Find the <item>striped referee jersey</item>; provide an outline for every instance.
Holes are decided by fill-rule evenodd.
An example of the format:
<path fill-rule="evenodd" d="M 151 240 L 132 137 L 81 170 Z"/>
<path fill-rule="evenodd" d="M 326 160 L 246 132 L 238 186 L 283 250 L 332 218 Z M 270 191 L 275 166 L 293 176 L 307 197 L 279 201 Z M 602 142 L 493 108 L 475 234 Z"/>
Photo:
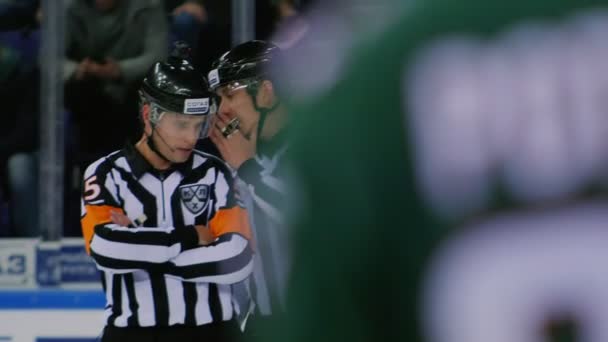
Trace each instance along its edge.
<path fill-rule="evenodd" d="M 105 310 L 107 325 L 119 327 L 162 327 L 178 325 L 195 326 L 230 320 L 242 310 L 232 293 L 231 284 L 241 282 L 250 275 L 253 265 L 252 250 L 249 243 L 251 235 L 247 214 L 235 197 L 233 176 L 223 162 L 212 156 L 196 151 L 188 161 L 163 171 L 155 170 L 130 143 L 124 148 L 98 160 L 88 167 L 84 175 L 81 222 L 87 249 L 103 274 L 102 281 L 107 303 Z M 199 246 L 195 225 L 206 225 L 217 238 L 211 245 Z M 128 227 L 111 223 L 110 211 L 118 211 L 128 216 L 133 224 Z"/>
<path fill-rule="evenodd" d="M 249 286 L 249 291 L 255 304 L 255 313 L 259 315 L 268 315 L 279 312 L 285 312 L 285 294 L 290 263 L 289 244 L 289 235 L 285 219 L 285 214 L 287 198 L 285 179 L 287 175 L 286 164 L 283 159 L 289 147 L 285 142 L 285 131 L 276 136 L 269 142 L 260 142 L 256 156 L 242 164 L 236 172 L 242 186 L 249 190 L 244 192 L 243 199 L 250 215 L 256 248 L 256 252 L 254 256 L 254 268 L 252 276 L 245 281 Z"/>

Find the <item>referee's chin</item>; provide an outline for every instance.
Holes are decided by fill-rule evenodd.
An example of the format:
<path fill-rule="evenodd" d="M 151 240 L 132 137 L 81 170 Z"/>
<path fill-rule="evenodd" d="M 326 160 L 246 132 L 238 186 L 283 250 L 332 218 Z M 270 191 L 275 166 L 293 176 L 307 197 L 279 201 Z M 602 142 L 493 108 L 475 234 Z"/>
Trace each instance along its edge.
<path fill-rule="evenodd" d="M 171 159 L 173 163 L 183 163 L 187 161 L 190 157 L 192 155 L 193 149 L 176 148 L 171 154 Z"/>

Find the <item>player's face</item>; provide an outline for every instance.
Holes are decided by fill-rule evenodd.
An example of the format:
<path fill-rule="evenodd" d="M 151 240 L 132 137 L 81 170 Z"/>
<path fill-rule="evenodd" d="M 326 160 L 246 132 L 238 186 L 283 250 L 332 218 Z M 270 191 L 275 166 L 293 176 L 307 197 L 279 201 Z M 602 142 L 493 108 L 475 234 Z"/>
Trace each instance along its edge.
<path fill-rule="evenodd" d="M 228 115 L 231 118 L 237 117 L 240 121 L 239 130 L 246 136 L 252 133 L 253 129 L 256 128 L 259 121 L 260 115 L 255 109 L 251 96 L 247 92 L 246 87 L 234 87 L 227 86 L 221 87 L 216 91 L 221 101 L 217 112 Z"/>
<path fill-rule="evenodd" d="M 155 144 L 162 154 L 174 163 L 178 163 L 185 162 L 190 156 L 197 142 L 201 135 L 207 116 L 197 115 L 187 115 L 175 113 L 165 112 L 156 126 L 156 132 L 152 138 L 155 139 Z"/>

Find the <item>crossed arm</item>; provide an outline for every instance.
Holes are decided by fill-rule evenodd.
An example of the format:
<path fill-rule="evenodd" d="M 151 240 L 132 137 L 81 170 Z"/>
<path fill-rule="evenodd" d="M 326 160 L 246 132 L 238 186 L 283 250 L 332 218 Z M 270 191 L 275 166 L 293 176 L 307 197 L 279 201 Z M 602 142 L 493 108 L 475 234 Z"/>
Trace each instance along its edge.
<path fill-rule="evenodd" d="M 201 226 L 166 227 L 145 227 L 133 228 L 112 222 L 112 212 L 124 214 L 121 208 L 104 206 L 103 208 L 96 208 L 92 205 L 87 205 L 82 221 L 83 229 L 91 228 L 89 251 L 100 269 L 106 272 L 119 274 L 142 270 L 160 272 L 185 281 L 229 284 L 244 280 L 251 272 L 253 253 L 247 236 L 235 230 L 231 231 L 211 230 Z M 219 235 L 211 241 L 205 241 L 207 236 L 200 238 L 198 231 L 208 231 Z M 240 224 L 237 220 L 225 224 Z M 199 245 L 202 241 L 206 245 Z"/>

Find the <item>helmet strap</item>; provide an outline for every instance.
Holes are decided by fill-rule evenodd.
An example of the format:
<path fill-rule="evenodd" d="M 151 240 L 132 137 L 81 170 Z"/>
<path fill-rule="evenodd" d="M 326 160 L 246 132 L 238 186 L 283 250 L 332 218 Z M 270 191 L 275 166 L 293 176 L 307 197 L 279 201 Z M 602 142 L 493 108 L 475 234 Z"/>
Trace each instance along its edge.
<path fill-rule="evenodd" d="M 152 131 L 150 135 L 148 135 L 147 142 L 147 144 L 151 150 L 155 153 L 162 159 L 172 164 L 173 162 L 170 160 L 159 151 L 153 139 L 154 131 L 155 133 L 155 128 L 156 124 L 152 123 L 151 122 L 152 130 Z"/>
<path fill-rule="evenodd" d="M 260 117 L 257 129 L 257 135 L 259 139 L 266 120 L 269 113 L 273 112 L 280 104 L 280 100 L 277 100 L 270 108 L 260 107 L 257 102 L 257 94 L 259 90 L 259 86 L 257 84 L 246 87 L 247 92 L 252 99 L 253 105 L 254 105 L 254 109 L 260 113 Z"/>

